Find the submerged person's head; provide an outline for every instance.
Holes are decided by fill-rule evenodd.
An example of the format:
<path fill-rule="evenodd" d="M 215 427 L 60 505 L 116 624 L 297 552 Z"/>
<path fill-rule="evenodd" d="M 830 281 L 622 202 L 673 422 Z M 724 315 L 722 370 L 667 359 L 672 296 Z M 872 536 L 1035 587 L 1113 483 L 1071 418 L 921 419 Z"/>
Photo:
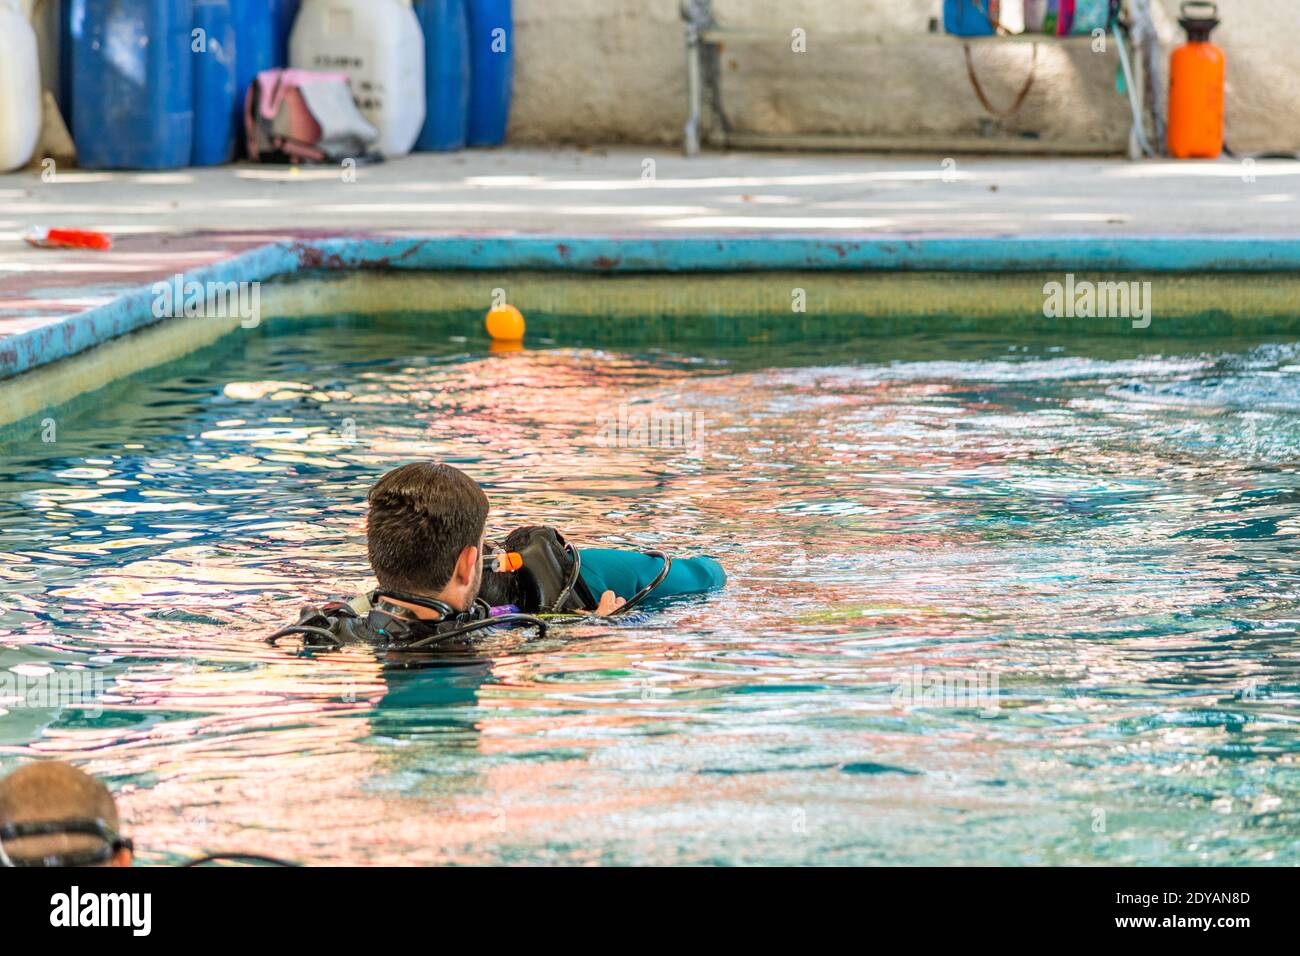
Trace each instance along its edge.
<path fill-rule="evenodd" d="M 367 540 L 369 561 L 381 588 L 441 600 L 458 610 L 468 609 L 479 589 L 482 569 L 482 549 L 488 511 L 488 499 L 480 487 L 463 472 L 444 464 L 422 462 L 404 465 L 384 475 L 368 494 Z"/>
<path fill-rule="evenodd" d="M 0 781 L 0 864 L 33 865 L 92 865 L 129 866 L 133 860 L 130 842 L 120 837 L 118 812 L 112 795 L 102 782 L 67 764 L 53 760 L 24 765 Z"/>

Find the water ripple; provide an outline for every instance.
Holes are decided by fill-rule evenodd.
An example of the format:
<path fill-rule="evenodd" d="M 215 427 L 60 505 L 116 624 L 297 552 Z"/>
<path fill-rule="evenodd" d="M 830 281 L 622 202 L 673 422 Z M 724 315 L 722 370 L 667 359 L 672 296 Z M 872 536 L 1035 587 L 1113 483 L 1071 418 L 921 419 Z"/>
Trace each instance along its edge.
<path fill-rule="evenodd" d="M 1299 370 L 1295 345 L 1211 346 L 1125 356 L 1109 346 L 1069 353 L 1056 343 L 909 339 L 802 348 L 798 363 L 758 346 L 710 355 L 561 348 L 484 356 L 434 324 L 340 322 L 332 330 L 260 328 L 129 384 L 58 420 L 58 442 L 9 436 L 0 484 L 0 771 L 34 755 L 71 758 L 114 784 L 144 860 L 164 861 L 204 849 L 255 849 L 313 862 L 428 863 L 1300 863 L 1300 591 Z M 727 591 L 539 640 L 510 634 L 440 657 L 383 660 L 364 650 L 308 656 L 260 640 L 305 603 L 366 588 L 363 500 L 368 485 L 387 468 L 418 457 L 457 462 L 488 488 L 496 530 L 545 520 L 581 543 L 715 553 L 731 573 Z M 704 438 L 687 446 L 625 447 L 601 441 L 601 417 L 622 408 L 635 415 L 694 415 Z M 39 696 L 57 681 L 91 688 L 81 707 Z"/>

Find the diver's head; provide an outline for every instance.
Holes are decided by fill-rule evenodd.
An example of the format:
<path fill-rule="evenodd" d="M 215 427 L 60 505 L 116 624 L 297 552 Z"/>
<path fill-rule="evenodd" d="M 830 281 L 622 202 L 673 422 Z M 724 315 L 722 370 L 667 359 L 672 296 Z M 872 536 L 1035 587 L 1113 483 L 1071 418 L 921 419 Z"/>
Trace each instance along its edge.
<path fill-rule="evenodd" d="M 131 842 L 119 836 L 119 817 L 112 795 L 102 782 L 69 765 L 53 760 L 24 765 L 0 781 L 0 865 L 49 865 L 130 866 L 132 862 Z"/>
<path fill-rule="evenodd" d="M 489 503 L 482 489 L 464 473 L 450 466 L 426 461 L 404 465 L 384 475 L 368 494 L 367 544 L 370 563 L 381 589 L 390 589 L 445 602 L 458 612 L 470 608 L 481 585 L 483 543 Z"/>

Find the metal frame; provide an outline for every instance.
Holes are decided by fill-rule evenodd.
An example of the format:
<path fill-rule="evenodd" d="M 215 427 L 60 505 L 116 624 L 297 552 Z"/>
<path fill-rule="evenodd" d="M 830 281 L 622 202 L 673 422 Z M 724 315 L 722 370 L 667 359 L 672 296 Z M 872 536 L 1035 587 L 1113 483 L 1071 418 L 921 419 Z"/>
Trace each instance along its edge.
<path fill-rule="evenodd" d="M 683 153 L 688 157 L 698 156 L 705 140 L 718 147 L 879 151 L 926 151 L 1027 154 L 1113 155 L 1114 149 L 1089 141 L 1054 141 L 1047 143 L 1027 138 L 947 135 L 938 137 L 835 134 L 765 134 L 734 130 L 723 108 L 720 78 L 720 51 L 725 42 L 768 42 L 777 36 L 769 30 L 720 28 L 713 14 L 712 0 L 681 0 L 681 15 L 685 25 L 687 116 L 683 132 Z M 1113 34 L 1129 89 L 1131 120 L 1128 153 L 1130 160 L 1156 154 L 1146 135 L 1146 128 L 1158 129 L 1158 123 L 1149 126 L 1144 118 L 1150 98 L 1146 81 L 1150 56 L 1130 56 L 1128 31 L 1117 27 Z M 908 35 L 848 32 L 835 34 L 836 42 L 848 45 L 892 45 L 899 43 L 999 42 L 1036 43 L 1091 42 L 1091 35 L 1052 37 L 1034 34 L 982 37 L 957 37 L 942 33 Z M 1136 9 L 1138 33 L 1145 34 L 1142 16 L 1150 13 L 1141 2 Z M 704 128 L 705 96 L 716 121 L 712 129 Z"/>

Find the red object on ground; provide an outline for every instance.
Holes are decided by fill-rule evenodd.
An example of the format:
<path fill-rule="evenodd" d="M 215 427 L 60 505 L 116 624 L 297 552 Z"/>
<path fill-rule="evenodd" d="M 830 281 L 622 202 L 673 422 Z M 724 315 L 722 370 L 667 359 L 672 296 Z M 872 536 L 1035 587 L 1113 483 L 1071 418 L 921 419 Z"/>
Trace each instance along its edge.
<path fill-rule="evenodd" d="M 37 229 L 30 230 L 25 238 L 29 244 L 43 248 L 75 248 L 101 250 L 112 249 L 112 238 L 104 233 L 86 230 L 62 229 Z"/>

